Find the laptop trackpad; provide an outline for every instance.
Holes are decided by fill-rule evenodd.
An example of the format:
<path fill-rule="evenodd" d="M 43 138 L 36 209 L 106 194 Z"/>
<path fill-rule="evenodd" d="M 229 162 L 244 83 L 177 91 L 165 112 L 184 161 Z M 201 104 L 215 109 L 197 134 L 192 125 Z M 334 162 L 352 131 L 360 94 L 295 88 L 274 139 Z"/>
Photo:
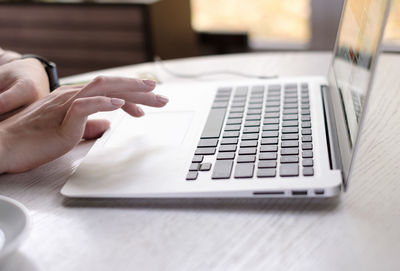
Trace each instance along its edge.
<path fill-rule="evenodd" d="M 193 120 L 194 112 L 187 111 L 171 112 L 149 113 L 141 118 L 134 118 L 124 113 L 117 121 L 113 121 L 111 129 L 100 139 L 95 144 L 77 170 L 75 176 L 88 182 L 95 181 L 100 187 L 103 185 L 107 187 L 112 179 L 113 186 L 117 185 L 116 180 L 126 179 L 127 175 L 137 180 L 139 180 L 158 169 L 162 170 L 165 165 L 179 153 L 178 149 L 182 144 Z"/>

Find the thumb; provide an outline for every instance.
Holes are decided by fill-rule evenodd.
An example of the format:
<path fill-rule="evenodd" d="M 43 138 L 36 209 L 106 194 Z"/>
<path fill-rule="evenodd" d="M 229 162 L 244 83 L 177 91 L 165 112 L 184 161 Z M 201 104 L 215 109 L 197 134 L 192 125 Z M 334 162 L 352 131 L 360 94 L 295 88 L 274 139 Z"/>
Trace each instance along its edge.
<path fill-rule="evenodd" d="M 104 97 L 100 96 L 95 97 L 79 98 L 73 101 L 68 110 L 64 119 L 62 123 L 61 130 L 64 137 L 69 139 L 71 144 L 76 144 L 76 142 L 80 140 L 84 134 L 85 129 L 88 116 L 95 113 L 102 111 L 112 111 L 117 109 L 124 105 L 125 101 L 120 99 Z"/>
<path fill-rule="evenodd" d="M 86 122 L 85 131 L 84 129 L 83 139 L 89 140 L 98 138 L 110 127 L 110 123 L 108 120 L 100 119 L 92 119 L 94 120 L 89 120 Z"/>

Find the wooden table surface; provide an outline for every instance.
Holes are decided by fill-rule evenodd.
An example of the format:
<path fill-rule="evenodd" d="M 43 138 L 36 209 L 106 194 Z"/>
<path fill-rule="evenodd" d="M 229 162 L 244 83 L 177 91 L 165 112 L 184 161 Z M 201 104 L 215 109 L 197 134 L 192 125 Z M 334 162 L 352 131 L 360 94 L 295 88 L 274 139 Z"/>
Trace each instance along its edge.
<path fill-rule="evenodd" d="M 92 143 L 83 143 L 61 158 L 34 170 L 21 174 L 0 176 L 0 194 L 11 197 L 23 203 L 30 211 L 33 223 L 30 234 L 17 253 L 7 259 L 0 270 L 58 270 L 305 270 L 400 270 L 400 166 L 400 55 L 387 55 L 380 57 L 377 75 L 373 89 L 358 157 L 348 191 L 335 200 L 231 200 L 69 200 L 60 195 L 59 191 L 73 170 L 88 151 Z M 187 59 L 165 62 L 169 68 L 183 72 L 193 72 L 217 69 L 231 69 L 253 73 L 276 74 L 283 76 L 310 75 L 326 75 L 331 54 L 325 53 L 262 53 Z M 150 72 L 158 77 L 164 83 L 181 80 L 165 73 L 159 65 L 144 64 L 100 72 L 101 74 L 137 76 Z M 90 74 L 68 80 L 83 80 L 95 74 Z M 216 76 L 207 80 L 234 78 L 229 76 Z"/>

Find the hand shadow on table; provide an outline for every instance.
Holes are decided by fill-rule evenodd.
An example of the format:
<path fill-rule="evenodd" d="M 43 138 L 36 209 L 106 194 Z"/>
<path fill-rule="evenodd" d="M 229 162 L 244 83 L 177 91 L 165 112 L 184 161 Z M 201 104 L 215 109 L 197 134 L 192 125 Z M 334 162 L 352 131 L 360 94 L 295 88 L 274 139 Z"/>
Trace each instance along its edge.
<path fill-rule="evenodd" d="M 320 198 L 311 199 L 281 198 L 268 198 L 258 199 L 250 198 L 246 199 L 240 198 L 214 199 L 216 198 L 188 199 L 89 199 L 67 198 L 63 200 L 64 207 L 85 208 L 126 208 L 139 209 L 160 210 L 164 209 L 177 210 L 204 210 L 227 211 L 232 211 L 241 210 L 258 212 L 263 211 L 276 211 L 299 212 L 322 212 L 333 211 L 339 206 L 340 200 L 341 197 L 329 198 L 324 199 Z"/>
<path fill-rule="evenodd" d="M 35 264 L 33 260 L 32 260 L 23 253 L 19 251 L 17 251 L 5 257 L 5 258 L 1 260 L 0 265 L 0 271 L 12 271 L 19 270 L 40 271 L 39 267 Z"/>

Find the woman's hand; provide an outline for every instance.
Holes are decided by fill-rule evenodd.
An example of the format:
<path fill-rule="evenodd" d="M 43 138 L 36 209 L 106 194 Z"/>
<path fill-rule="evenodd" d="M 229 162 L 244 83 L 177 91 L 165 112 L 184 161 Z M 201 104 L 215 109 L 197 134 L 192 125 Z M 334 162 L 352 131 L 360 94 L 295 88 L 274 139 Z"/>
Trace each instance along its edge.
<path fill-rule="evenodd" d="M 32 104 L 13 116 L 0 123 L 0 151 L 1 159 L 0 172 L 8 172 L 13 173 L 25 171 L 34 168 L 52 160 L 66 153 L 79 143 L 82 138 L 87 139 L 96 138 L 109 128 L 109 123 L 104 120 L 87 120 L 88 115 L 101 111 L 111 111 L 122 107 L 129 114 L 136 117 L 143 116 L 143 111 L 136 104 L 141 104 L 156 107 L 162 107 L 168 102 L 168 98 L 152 93 L 156 83 L 148 80 L 139 80 L 126 78 L 108 77 L 98 77 L 85 86 L 62 86 L 47 96 Z"/>
<path fill-rule="evenodd" d="M 0 66 L 0 121 L 1 121 L 11 116 L 23 108 L 37 100 L 49 94 L 49 81 L 43 65 L 37 59 L 25 59 L 21 60 L 16 60 Z"/>

